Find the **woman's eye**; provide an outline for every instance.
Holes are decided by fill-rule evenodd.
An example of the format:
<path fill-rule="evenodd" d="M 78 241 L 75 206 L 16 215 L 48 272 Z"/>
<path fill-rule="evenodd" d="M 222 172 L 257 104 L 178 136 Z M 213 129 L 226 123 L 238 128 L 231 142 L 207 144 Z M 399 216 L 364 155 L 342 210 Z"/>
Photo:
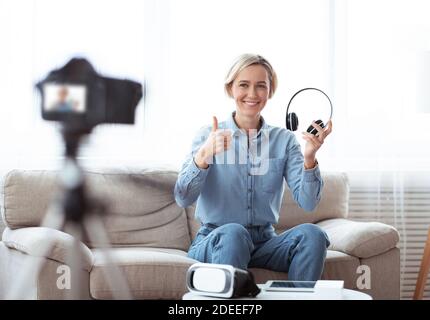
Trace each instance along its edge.
<path fill-rule="evenodd" d="M 265 88 L 264 89 L 268 87 L 265 85 L 260 85 L 257 87 L 261 88 Z"/>
<path fill-rule="evenodd" d="M 242 83 L 238 85 L 241 87 L 245 87 L 249 86 L 245 83 Z"/>

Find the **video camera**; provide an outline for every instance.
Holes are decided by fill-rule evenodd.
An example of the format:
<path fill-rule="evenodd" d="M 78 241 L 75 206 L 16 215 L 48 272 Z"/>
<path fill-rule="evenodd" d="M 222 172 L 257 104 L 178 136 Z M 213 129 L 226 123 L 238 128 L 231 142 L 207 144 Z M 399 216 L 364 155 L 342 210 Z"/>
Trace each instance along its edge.
<path fill-rule="evenodd" d="M 46 120 L 56 121 L 60 121 L 71 127 L 89 131 L 98 124 L 106 123 L 127 124 L 133 124 L 135 119 L 135 110 L 138 103 L 142 97 L 142 88 L 141 84 L 130 80 L 125 80 L 111 78 L 100 76 L 86 59 L 80 58 L 74 58 L 61 68 L 51 71 L 45 79 L 36 84 L 41 94 L 42 100 L 41 106 L 42 118 Z"/>

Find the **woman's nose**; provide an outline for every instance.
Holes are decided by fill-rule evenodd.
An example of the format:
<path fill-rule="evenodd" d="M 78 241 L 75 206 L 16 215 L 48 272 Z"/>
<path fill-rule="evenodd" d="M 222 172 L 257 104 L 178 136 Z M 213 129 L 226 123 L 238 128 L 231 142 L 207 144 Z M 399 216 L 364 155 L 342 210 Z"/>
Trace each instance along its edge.
<path fill-rule="evenodd" d="M 252 97 L 256 97 L 257 95 L 257 91 L 255 87 L 254 86 L 250 86 L 249 90 L 248 91 L 248 96 Z"/>

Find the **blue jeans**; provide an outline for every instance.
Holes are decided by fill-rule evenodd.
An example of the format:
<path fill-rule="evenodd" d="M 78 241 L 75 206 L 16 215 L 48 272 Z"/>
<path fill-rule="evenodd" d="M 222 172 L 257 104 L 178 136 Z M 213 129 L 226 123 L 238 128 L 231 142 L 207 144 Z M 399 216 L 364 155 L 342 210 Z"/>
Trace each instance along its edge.
<path fill-rule="evenodd" d="M 251 227 L 247 228 L 237 223 L 229 223 L 218 227 L 207 224 L 200 228 L 188 252 L 188 256 L 201 262 L 221 264 L 227 264 L 245 270 L 249 267 L 262 268 L 288 273 L 288 279 L 293 280 L 314 281 L 320 279 L 323 270 L 326 253 L 329 242 L 327 235 L 321 228 L 313 224 L 305 223 L 292 228 L 277 236 L 272 225 Z"/>

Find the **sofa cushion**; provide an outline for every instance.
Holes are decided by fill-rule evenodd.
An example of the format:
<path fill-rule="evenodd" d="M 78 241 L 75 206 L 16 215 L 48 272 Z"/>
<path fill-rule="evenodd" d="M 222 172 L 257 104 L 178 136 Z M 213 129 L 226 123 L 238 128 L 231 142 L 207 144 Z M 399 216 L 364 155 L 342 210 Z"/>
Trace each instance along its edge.
<path fill-rule="evenodd" d="M 68 260 L 72 252 L 71 248 L 74 243 L 74 237 L 64 232 L 53 229 L 40 227 L 30 227 L 13 230 L 6 228 L 3 233 L 2 241 L 8 248 L 16 250 L 34 257 L 44 257 L 61 263 L 68 264 Z M 93 263 L 93 256 L 89 248 L 80 241 L 80 251 L 82 254 L 82 269 L 83 269 L 89 272 L 91 270 Z M 48 246 L 52 249 L 50 251 Z"/>
<path fill-rule="evenodd" d="M 173 195 L 173 191 L 177 176 L 175 171 L 154 168 L 150 169 L 141 169 L 125 170 L 113 169 L 87 170 L 85 174 L 88 194 L 102 200 L 108 209 L 108 213 L 102 217 L 110 241 L 113 246 L 138 246 L 161 247 L 188 250 L 190 243 L 190 238 L 185 210 L 176 205 Z M 9 228 L 14 229 L 39 225 L 47 210 L 49 204 L 58 188 L 58 172 L 50 171 L 36 171 L 13 170 L 6 176 L 4 187 L 4 199 L 5 205 L 4 218 Z M 101 246 L 101 242 L 85 240 L 85 243 L 90 247 L 96 247 Z"/>
<path fill-rule="evenodd" d="M 299 207 L 293 199 L 290 191 L 288 187 L 286 187 L 280 212 L 279 223 L 275 226 L 278 232 L 284 231 L 299 224 L 306 223 L 314 223 L 325 219 L 334 218 L 346 218 L 348 213 L 349 187 L 347 176 L 345 173 L 335 172 L 322 172 L 321 174 L 324 182 L 324 186 L 321 195 L 321 199 L 315 210 L 311 212 L 307 212 Z"/>
<path fill-rule="evenodd" d="M 186 252 L 179 250 L 155 248 L 113 248 L 108 250 L 113 263 L 115 263 L 128 281 L 132 296 L 136 299 L 180 299 L 187 292 L 186 283 L 186 273 L 189 267 L 197 261 L 186 256 Z M 325 279 L 332 275 L 338 276 L 338 279 L 347 279 L 346 283 L 351 287 L 354 282 L 356 274 L 356 269 L 360 261 L 356 258 L 340 252 L 328 250 L 323 276 Z M 93 249 L 94 265 L 90 275 L 90 288 L 91 296 L 96 299 L 113 299 L 114 295 L 111 288 L 105 278 L 104 271 L 107 265 L 99 249 Z M 256 283 L 264 283 L 269 280 L 287 279 L 287 273 L 258 268 L 251 268 Z"/>
<path fill-rule="evenodd" d="M 49 203 L 58 189 L 57 178 L 58 176 L 56 172 L 44 171 L 34 171 L 12 170 L 5 176 L 3 185 L 4 197 L 3 220 L 7 227 L 14 229 L 26 227 L 32 227 L 39 226 L 48 208 Z"/>
<path fill-rule="evenodd" d="M 399 233 L 395 228 L 389 225 L 378 222 L 360 222 L 344 219 L 329 219 L 318 223 L 317 223 L 328 235 L 330 242 L 329 249 L 339 251 L 361 258 L 366 258 L 381 254 L 395 247 L 399 240 Z"/>
<path fill-rule="evenodd" d="M 135 299 L 181 299 L 184 293 L 187 292 L 186 285 L 186 273 L 189 267 L 197 261 L 187 257 L 185 251 L 172 249 L 152 248 L 113 248 L 108 250 L 111 258 L 111 262 L 117 265 L 129 284 L 130 292 Z M 104 272 L 106 269 L 107 264 L 100 249 L 93 249 L 94 261 L 94 265 L 90 275 L 90 291 L 93 298 L 98 299 L 114 299 L 113 289 L 105 279 Z"/>

